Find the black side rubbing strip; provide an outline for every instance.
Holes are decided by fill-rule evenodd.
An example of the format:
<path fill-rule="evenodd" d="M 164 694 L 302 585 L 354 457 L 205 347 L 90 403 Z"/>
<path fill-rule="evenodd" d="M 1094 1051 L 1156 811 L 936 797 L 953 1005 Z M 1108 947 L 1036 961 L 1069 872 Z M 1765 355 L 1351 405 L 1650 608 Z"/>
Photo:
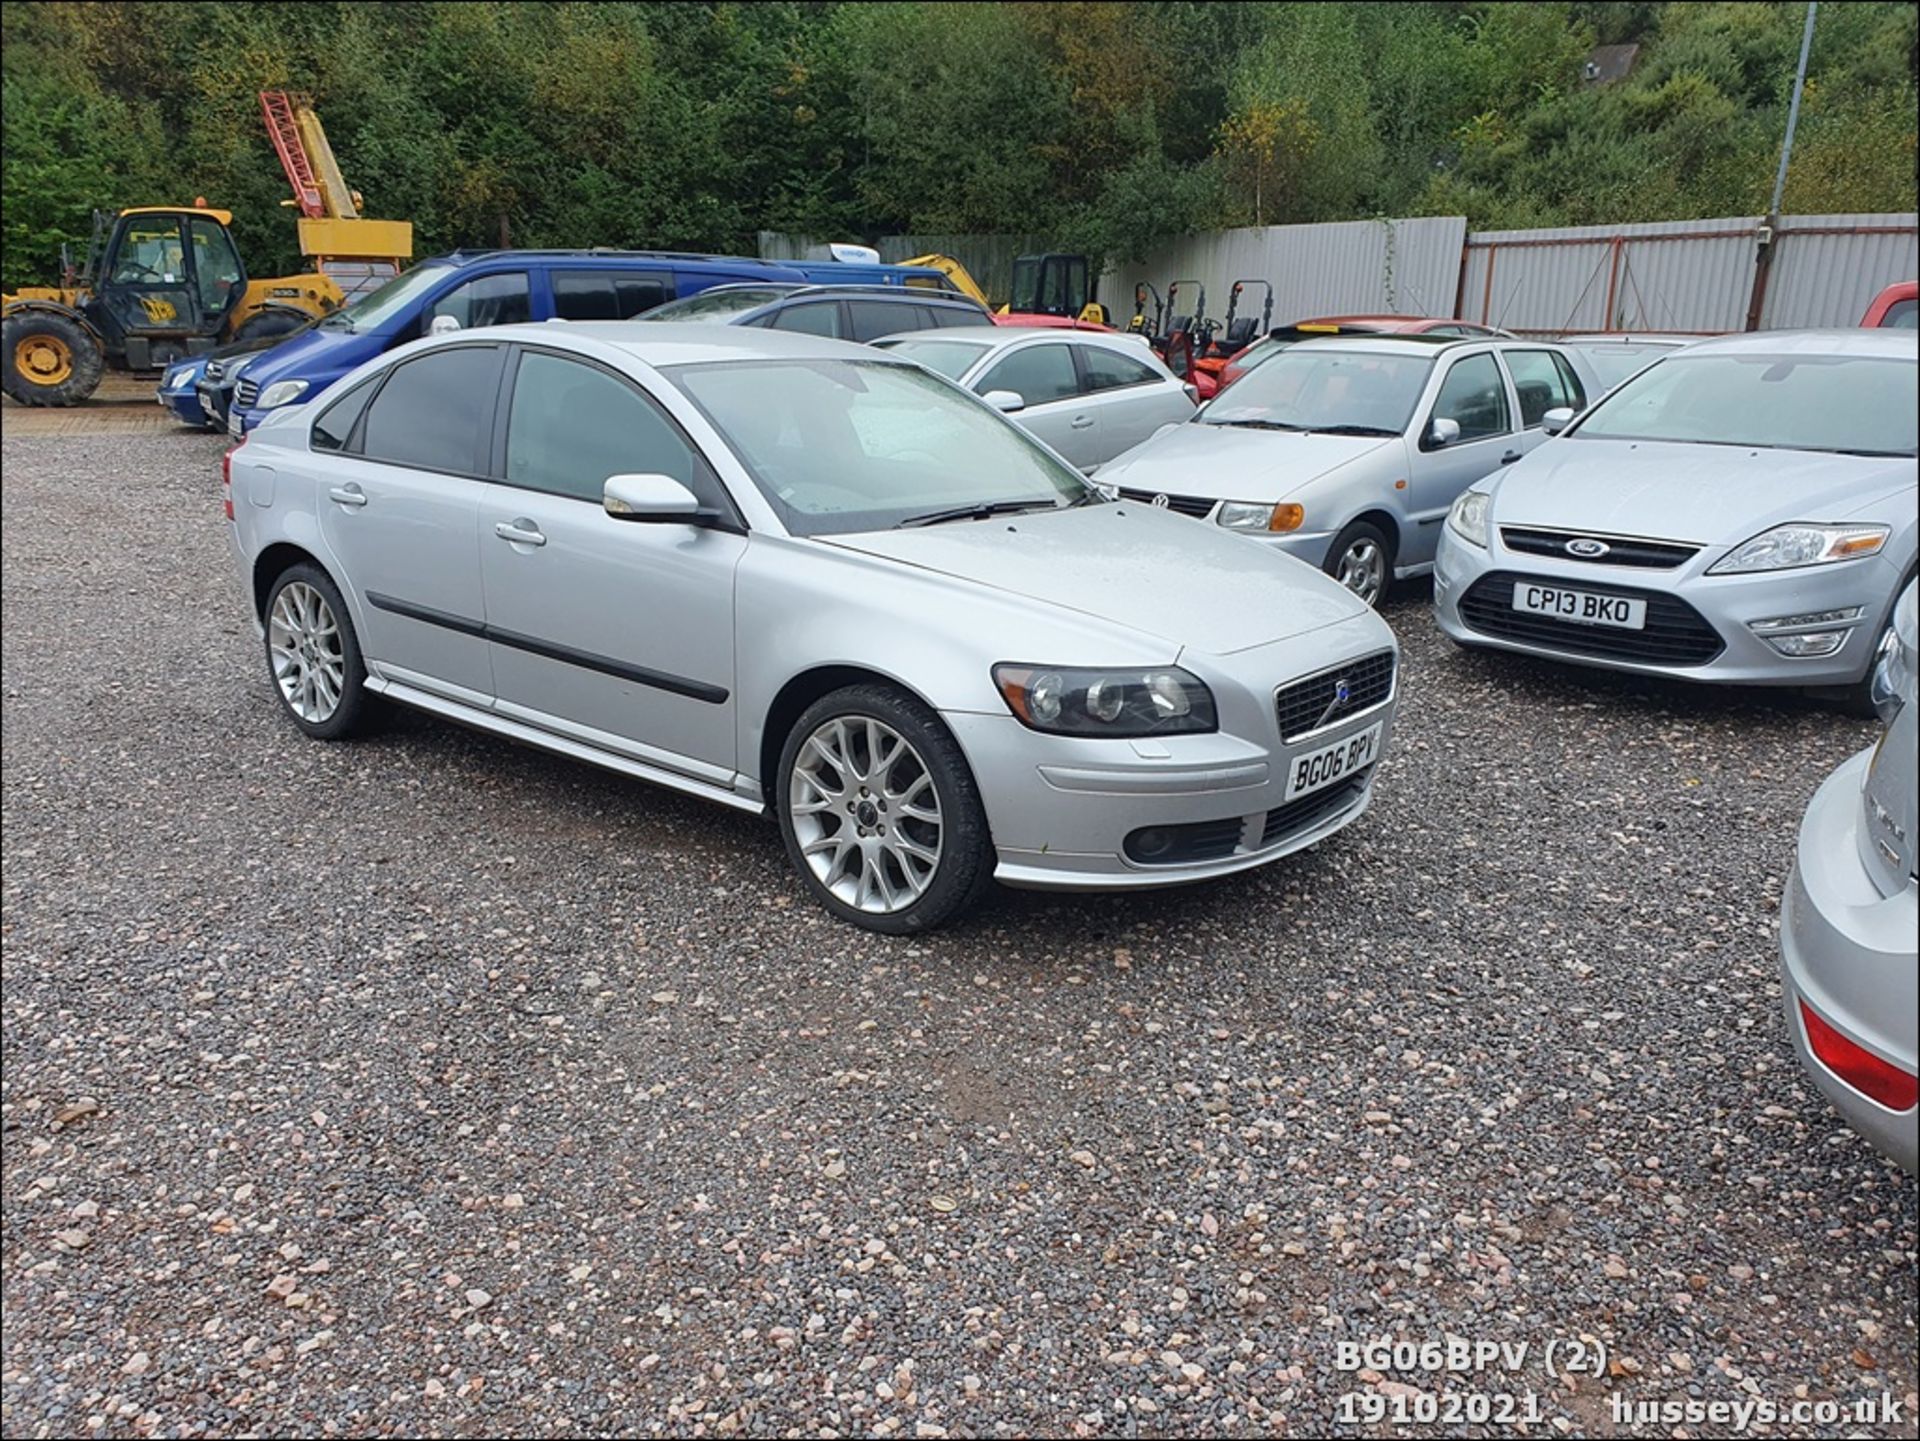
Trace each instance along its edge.
<path fill-rule="evenodd" d="M 368 602 L 377 608 L 412 619 L 492 641 L 548 658 L 711 704 L 724 703 L 730 694 L 726 688 L 653 670 L 564 645 L 503 630 L 485 624 L 378 593 L 367 592 Z"/>
<path fill-rule="evenodd" d="M 483 623 L 371 591 L 365 594 L 368 602 L 376 608 L 468 635 L 485 638 L 488 630 Z"/>

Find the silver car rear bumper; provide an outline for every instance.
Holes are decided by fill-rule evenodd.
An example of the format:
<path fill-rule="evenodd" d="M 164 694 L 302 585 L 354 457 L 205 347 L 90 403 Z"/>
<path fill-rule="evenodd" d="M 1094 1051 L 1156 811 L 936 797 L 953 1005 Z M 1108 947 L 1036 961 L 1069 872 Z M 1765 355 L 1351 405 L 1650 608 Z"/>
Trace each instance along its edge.
<path fill-rule="evenodd" d="M 1803 819 L 1796 862 L 1782 912 L 1780 938 L 1785 1021 L 1803 1065 L 1817 1087 L 1861 1136 L 1911 1173 L 1920 1154 L 1920 1108 L 1892 1111 L 1846 1083 L 1813 1053 L 1802 1012 L 1803 1004 L 1846 1039 L 1910 1073 L 1915 1072 L 1920 1028 L 1920 997 L 1916 997 L 1916 925 L 1920 920 L 1920 887 L 1911 881 L 1899 894 L 1883 896 L 1861 861 L 1855 832 L 1861 813 L 1861 788 L 1870 753 L 1865 751 L 1837 769 L 1819 788 Z"/>

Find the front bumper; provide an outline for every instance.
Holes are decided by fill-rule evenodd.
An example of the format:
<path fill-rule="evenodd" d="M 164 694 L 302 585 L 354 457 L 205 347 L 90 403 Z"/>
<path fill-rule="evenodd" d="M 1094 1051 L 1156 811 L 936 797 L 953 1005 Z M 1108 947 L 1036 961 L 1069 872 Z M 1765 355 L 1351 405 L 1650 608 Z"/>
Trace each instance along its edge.
<path fill-rule="evenodd" d="M 1722 683 L 1772 686 L 1833 687 L 1857 684 L 1869 671 L 1898 587 L 1899 574 L 1883 556 L 1768 573 L 1708 575 L 1705 569 L 1724 554 L 1724 548 L 1710 547 L 1673 571 L 1603 565 L 1507 551 L 1497 535 L 1486 551 L 1457 539 L 1449 530 L 1439 542 L 1434 571 L 1434 612 L 1441 631 L 1465 644 L 1534 655 L 1580 665 Z M 1693 613 L 1721 641 L 1718 653 L 1701 662 L 1590 654 L 1575 648 L 1593 634 L 1593 628 L 1568 625 L 1555 640 L 1520 639 L 1475 626 L 1463 612 L 1462 603 L 1481 583 L 1498 588 L 1504 575 L 1585 590 L 1616 591 L 1671 600 Z M 1858 606 L 1861 612 L 1836 652 L 1823 657 L 1793 658 L 1782 654 L 1749 623 Z"/>
<path fill-rule="evenodd" d="M 1837 769 L 1819 788 L 1802 821 L 1797 858 L 1782 912 L 1780 939 L 1783 1001 L 1787 1029 L 1809 1077 L 1848 1122 L 1869 1143 L 1912 1173 L 1920 1156 L 1920 1107 L 1895 1112 L 1862 1094 L 1826 1067 L 1811 1049 L 1800 1007 L 1802 1002 L 1847 1039 L 1912 1074 L 1920 1029 L 1920 992 L 1917 988 L 1916 924 L 1920 922 L 1920 885 L 1910 882 L 1899 894 L 1883 896 L 1861 862 L 1855 832 L 1862 813 L 1860 790 L 1871 752 L 1863 752 Z"/>
<path fill-rule="evenodd" d="M 1358 818 L 1369 806 L 1380 762 L 1390 742 L 1398 692 L 1290 742 L 1282 740 L 1272 698 L 1277 689 L 1394 647 L 1386 628 L 1371 615 L 1228 660 L 1243 675 L 1265 671 L 1234 696 L 1215 674 L 1205 675 L 1221 707 L 1221 730 L 1205 735 L 1173 735 L 1140 741 L 1051 736 L 1031 731 L 1010 715 L 946 712 L 943 716 L 968 757 L 987 812 L 997 853 L 996 880 L 1017 888 L 1094 890 L 1143 889 L 1183 884 L 1257 867 L 1315 844 Z M 1290 799 L 1285 792 L 1293 762 L 1355 740 L 1379 725 L 1379 743 L 1365 769 L 1342 773 L 1332 784 Z M 1203 828 L 1212 836 L 1208 855 L 1158 863 L 1129 856 L 1128 838 L 1148 829 Z"/>
<path fill-rule="evenodd" d="M 163 381 L 156 391 L 156 401 L 184 424 L 203 428 L 211 423 L 203 407 L 196 386 L 191 383 L 169 389 Z"/>

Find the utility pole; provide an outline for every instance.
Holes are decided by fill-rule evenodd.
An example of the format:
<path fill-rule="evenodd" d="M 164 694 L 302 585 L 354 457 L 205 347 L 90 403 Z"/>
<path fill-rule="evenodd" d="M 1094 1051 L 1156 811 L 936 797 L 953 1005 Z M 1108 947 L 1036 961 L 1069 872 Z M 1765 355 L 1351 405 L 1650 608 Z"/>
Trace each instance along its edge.
<path fill-rule="evenodd" d="M 1781 156 L 1769 208 L 1769 216 L 1777 216 L 1783 195 L 1797 124 L 1813 35 L 1818 0 L 1809 0 Z"/>
<path fill-rule="evenodd" d="M 1809 0 L 1779 165 L 1767 213 L 1758 232 L 1754 275 L 1745 327 L 1750 332 L 1759 329 L 1766 293 L 1782 201 L 1798 119 L 1816 18 L 1817 0 Z"/>

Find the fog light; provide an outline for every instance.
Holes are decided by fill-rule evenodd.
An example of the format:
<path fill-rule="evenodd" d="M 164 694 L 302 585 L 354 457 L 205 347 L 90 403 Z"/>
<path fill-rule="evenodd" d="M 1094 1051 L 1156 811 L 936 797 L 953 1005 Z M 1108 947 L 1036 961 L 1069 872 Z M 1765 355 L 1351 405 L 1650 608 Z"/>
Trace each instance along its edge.
<path fill-rule="evenodd" d="M 1148 860 L 1166 853 L 1171 847 L 1173 836 L 1166 830 L 1151 828 L 1134 832 L 1128 850 L 1137 860 Z"/>
<path fill-rule="evenodd" d="M 1751 629 L 1757 632 L 1768 633 L 1831 625 L 1858 620 L 1863 611 L 1863 606 L 1855 606 L 1754 621 L 1749 623 Z"/>
<path fill-rule="evenodd" d="M 1766 637 L 1771 645 L 1782 655 L 1791 658 L 1816 658 L 1829 656 L 1838 651 L 1849 633 L 1848 629 L 1783 635 L 1770 635 Z"/>

